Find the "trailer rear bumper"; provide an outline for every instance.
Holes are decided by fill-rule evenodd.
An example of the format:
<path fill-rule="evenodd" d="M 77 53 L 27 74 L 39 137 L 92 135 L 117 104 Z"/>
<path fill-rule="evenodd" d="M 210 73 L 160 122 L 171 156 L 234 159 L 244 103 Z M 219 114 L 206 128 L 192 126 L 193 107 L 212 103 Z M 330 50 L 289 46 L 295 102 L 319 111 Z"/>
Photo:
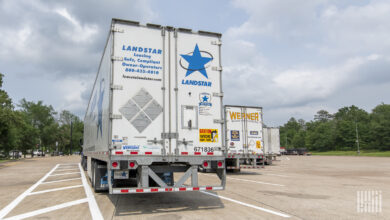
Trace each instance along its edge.
<path fill-rule="evenodd" d="M 215 191 L 224 190 L 224 186 L 202 186 L 200 187 L 162 187 L 142 188 L 113 188 L 112 192 L 114 192 L 111 194 L 127 194 L 140 193 L 144 193 L 173 192 L 197 191 Z"/>
<path fill-rule="evenodd" d="M 97 161 L 94 166 L 90 169 L 94 172 L 89 176 L 93 179 L 96 173 L 105 178 L 106 183 L 98 182 L 95 188 L 99 190 L 108 190 L 110 194 L 142 193 L 165 192 L 196 191 L 207 191 L 224 190 L 226 183 L 225 156 L 201 156 L 197 157 L 191 156 L 151 156 L 147 157 L 138 155 L 128 156 L 130 155 L 113 155 L 102 153 L 90 155 L 89 160 Z M 198 181 L 198 168 L 210 169 L 218 177 L 220 184 L 215 182 L 205 186 L 199 186 Z M 176 181 L 174 175 L 176 173 L 184 173 L 177 179 Z"/>

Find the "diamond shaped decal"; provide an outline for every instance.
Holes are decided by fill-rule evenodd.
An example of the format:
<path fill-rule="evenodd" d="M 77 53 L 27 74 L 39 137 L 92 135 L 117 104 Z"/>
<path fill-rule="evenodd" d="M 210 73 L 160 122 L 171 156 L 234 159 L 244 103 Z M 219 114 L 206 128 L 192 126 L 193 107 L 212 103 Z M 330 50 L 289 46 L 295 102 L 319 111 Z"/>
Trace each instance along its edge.
<path fill-rule="evenodd" d="M 124 106 L 119 109 L 119 112 L 129 121 L 141 110 L 132 100 L 129 100 Z"/>
<path fill-rule="evenodd" d="M 154 101 L 153 97 L 143 88 L 138 92 L 124 105 L 119 109 L 119 112 L 136 128 L 138 132 L 142 133 L 162 112 L 163 110 L 160 104 L 155 100 Z"/>
<path fill-rule="evenodd" d="M 144 112 L 153 120 L 162 112 L 162 108 L 155 100 L 151 100 L 153 101 L 145 108 L 147 109 L 144 109 Z"/>
<path fill-rule="evenodd" d="M 133 97 L 133 101 L 134 100 L 136 104 L 138 104 L 140 108 L 143 108 L 149 101 L 153 99 L 149 93 L 144 89 L 142 89 Z"/>
<path fill-rule="evenodd" d="M 142 133 L 142 132 L 152 121 L 141 111 L 131 122 L 131 123 L 138 131 L 138 132 Z"/>

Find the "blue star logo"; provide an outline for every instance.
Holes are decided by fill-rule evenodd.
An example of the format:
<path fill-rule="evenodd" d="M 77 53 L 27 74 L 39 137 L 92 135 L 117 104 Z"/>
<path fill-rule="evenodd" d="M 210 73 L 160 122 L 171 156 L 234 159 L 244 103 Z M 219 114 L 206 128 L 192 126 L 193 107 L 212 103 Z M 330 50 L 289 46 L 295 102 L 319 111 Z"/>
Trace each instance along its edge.
<path fill-rule="evenodd" d="M 203 96 L 203 98 L 202 96 L 203 102 L 207 102 L 209 98 L 207 96 Z"/>
<path fill-rule="evenodd" d="M 208 53 L 211 56 L 209 57 L 202 57 L 201 53 L 197 44 L 196 45 L 193 52 L 192 51 L 192 55 L 185 54 L 180 56 L 188 62 L 188 67 L 186 68 L 182 67 L 187 70 L 186 75 L 186 77 L 193 73 L 194 72 L 198 71 L 204 76 L 207 78 L 208 78 L 205 66 L 203 66 L 212 60 L 213 60 L 213 57 Z"/>

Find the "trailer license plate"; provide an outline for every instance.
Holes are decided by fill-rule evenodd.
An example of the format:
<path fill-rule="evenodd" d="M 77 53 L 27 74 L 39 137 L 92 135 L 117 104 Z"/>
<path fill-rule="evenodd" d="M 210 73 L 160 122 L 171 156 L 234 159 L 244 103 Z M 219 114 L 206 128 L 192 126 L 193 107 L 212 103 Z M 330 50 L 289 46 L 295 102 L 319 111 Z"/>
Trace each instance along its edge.
<path fill-rule="evenodd" d="M 114 179 L 128 179 L 129 177 L 129 172 L 127 171 L 122 171 L 118 170 L 120 171 L 114 171 Z"/>

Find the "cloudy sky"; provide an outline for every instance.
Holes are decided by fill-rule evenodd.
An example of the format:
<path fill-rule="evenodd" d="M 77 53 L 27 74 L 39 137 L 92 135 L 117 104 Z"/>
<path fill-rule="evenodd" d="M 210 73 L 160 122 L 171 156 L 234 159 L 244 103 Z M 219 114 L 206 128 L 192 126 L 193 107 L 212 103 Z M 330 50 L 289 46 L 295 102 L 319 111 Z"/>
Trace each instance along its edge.
<path fill-rule="evenodd" d="M 390 1 L 334 0 L 231 0 L 201 0 L 197 1 L 169 0 L 165 1 L 153 0 L 132 1 L 128 0 L 103 1 L 95 0 L 67 0 L 59 1 L 37 0 L 0 0 L 0 70 L 5 76 L 5 88 L 15 103 L 24 98 L 35 101 L 42 100 L 57 110 L 68 109 L 83 118 L 93 82 L 103 50 L 112 17 L 160 24 L 222 33 L 225 104 L 234 104 L 263 106 L 265 123 L 272 126 L 283 125 L 291 116 L 312 121 L 314 113 L 323 108 L 333 113 L 342 107 L 354 104 L 368 111 L 380 103 L 390 104 Z"/>

